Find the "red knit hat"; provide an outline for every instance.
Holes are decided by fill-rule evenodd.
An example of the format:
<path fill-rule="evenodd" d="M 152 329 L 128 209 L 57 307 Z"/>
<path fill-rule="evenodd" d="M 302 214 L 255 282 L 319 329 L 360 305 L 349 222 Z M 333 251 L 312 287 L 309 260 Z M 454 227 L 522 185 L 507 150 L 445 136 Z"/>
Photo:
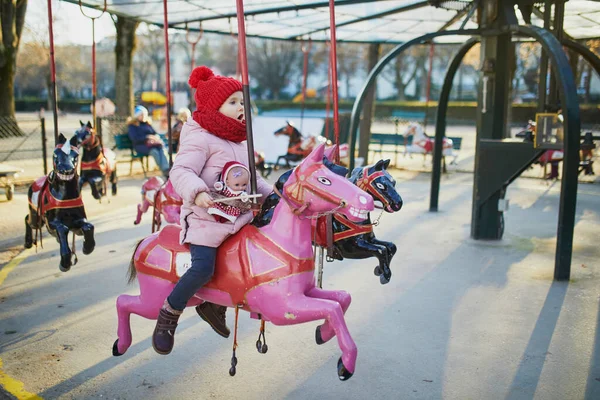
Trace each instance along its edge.
<path fill-rule="evenodd" d="M 194 69 L 191 74 L 188 82 L 191 87 L 196 89 L 195 97 L 197 110 L 193 112 L 193 119 L 204 128 L 214 135 L 230 141 L 239 142 L 246 140 L 246 129 L 245 124 L 235 119 L 225 116 L 218 111 L 227 98 L 237 91 L 242 91 L 242 84 L 237 80 L 232 78 L 215 75 L 212 70 L 205 66 L 201 66 Z"/>
<path fill-rule="evenodd" d="M 237 79 L 215 75 L 212 70 L 205 66 L 200 66 L 193 70 L 188 82 L 190 86 L 196 89 L 195 97 L 197 109 L 210 109 L 218 111 L 221 106 L 230 95 L 237 91 L 242 91 L 242 84 Z"/>

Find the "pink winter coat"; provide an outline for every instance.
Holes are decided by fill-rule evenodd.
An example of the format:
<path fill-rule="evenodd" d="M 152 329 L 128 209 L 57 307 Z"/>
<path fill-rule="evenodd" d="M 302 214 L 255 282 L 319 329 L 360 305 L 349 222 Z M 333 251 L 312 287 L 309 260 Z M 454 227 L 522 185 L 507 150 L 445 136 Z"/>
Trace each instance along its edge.
<path fill-rule="evenodd" d="M 211 134 L 191 119 L 183 125 L 180 137 L 180 148 L 170 173 L 169 177 L 176 191 L 183 199 L 180 222 L 182 227 L 180 242 L 213 247 L 217 247 L 230 235 L 238 231 L 252 220 L 252 212 L 243 213 L 234 223 L 225 223 L 217 222 L 213 216 L 207 213 L 207 209 L 196 206 L 194 201 L 197 194 L 213 189 L 225 164 L 230 161 L 236 161 L 248 166 L 247 142 L 237 143 L 225 140 Z M 258 199 L 261 203 L 272 191 L 272 186 L 257 175 L 257 191 L 263 196 Z"/>

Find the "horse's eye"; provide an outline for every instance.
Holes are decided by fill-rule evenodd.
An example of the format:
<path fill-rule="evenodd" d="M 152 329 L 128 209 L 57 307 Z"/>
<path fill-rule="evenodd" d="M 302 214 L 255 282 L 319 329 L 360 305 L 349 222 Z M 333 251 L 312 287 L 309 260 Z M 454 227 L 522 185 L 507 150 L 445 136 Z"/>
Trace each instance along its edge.
<path fill-rule="evenodd" d="M 377 188 L 382 190 L 385 189 L 385 186 L 382 184 L 378 182 L 375 183 L 375 184 Z"/>
<path fill-rule="evenodd" d="M 328 186 L 332 185 L 331 184 L 331 182 L 328 178 L 324 177 L 318 177 L 318 181 L 322 184 Z"/>

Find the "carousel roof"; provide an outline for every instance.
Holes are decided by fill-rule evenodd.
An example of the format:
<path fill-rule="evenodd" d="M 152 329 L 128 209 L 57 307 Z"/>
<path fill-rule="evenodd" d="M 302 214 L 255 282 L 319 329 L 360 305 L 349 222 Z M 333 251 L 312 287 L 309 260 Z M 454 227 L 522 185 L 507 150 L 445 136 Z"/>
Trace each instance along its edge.
<path fill-rule="evenodd" d="M 470 29 L 477 28 L 470 11 L 475 1 L 469 0 L 437 1 L 394 0 L 335 0 L 336 35 L 338 41 L 359 42 L 401 43 L 421 35 L 439 30 Z M 288 40 L 311 39 L 317 41 L 328 40 L 329 12 L 327 0 L 244 0 L 247 36 Z M 198 30 L 200 25 L 204 31 L 226 34 L 237 33 L 236 0 L 168 0 L 168 18 L 170 27 Z M 600 1 L 570 0 L 565 3 L 564 29 L 567 34 L 576 39 L 600 37 Z M 109 13 L 133 18 L 163 27 L 163 0 L 106 0 Z M 96 9 L 102 9 L 105 0 L 83 0 L 82 5 Z M 543 5 L 534 11 L 531 17 L 533 25 L 543 26 L 541 12 Z M 80 0 L 64 0 L 78 5 Z M 444 42 L 458 39 L 446 36 Z M 431 3 L 442 4 L 435 8 Z"/>

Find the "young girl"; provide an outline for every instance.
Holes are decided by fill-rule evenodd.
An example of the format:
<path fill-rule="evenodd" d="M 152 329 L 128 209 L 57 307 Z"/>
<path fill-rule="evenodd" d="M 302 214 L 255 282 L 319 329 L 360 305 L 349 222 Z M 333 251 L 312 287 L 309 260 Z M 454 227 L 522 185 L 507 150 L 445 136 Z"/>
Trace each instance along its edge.
<path fill-rule="evenodd" d="M 166 300 L 159 314 L 152 341 L 154 349 L 161 354 L 169 354 L 174 344 L 174 335 L 178 320 L 187 303 L 201 287 L 210 281 L 214 272 L 217 247 L 230 235 L 238 231 L 252 219 L 252 213 L 241 214 L 234 223 L 219 223 L 206 210 L 215 205 L 209 194 L 227 162 L 234 160 L 248 167 L 248 158 L 242 87 L 240 82 L 232 78 L 217 76 L 206 66 L 195 68 L 189 79 L 190 86 L 196 89 L 195 98 L 197 106 L 192 118 L 185 123 L 181 131 L 179 152 L 170 173 L 170 179 L 176 191 L 183 199 L 181 210 L 181 243 L 189 243 L 192 262 L 191 268 L 185 272 Z M 220 336 L 228 337 L 230 332 L 225 322 L 226 307 L 205 302 L 195 308 L 197 312 Z M 273 187 L 258 177 L 258 191 L 265 199 Z"/>

